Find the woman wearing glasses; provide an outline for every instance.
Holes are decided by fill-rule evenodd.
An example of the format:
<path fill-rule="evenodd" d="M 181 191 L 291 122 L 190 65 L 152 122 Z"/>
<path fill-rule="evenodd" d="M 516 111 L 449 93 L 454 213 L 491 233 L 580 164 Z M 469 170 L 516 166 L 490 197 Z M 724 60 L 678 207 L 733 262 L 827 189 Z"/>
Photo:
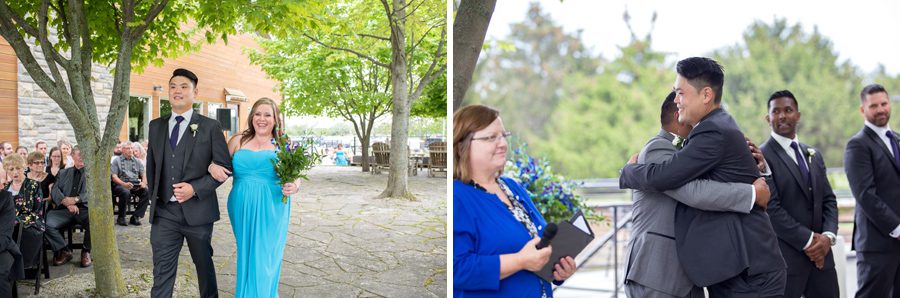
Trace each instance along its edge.
<path fill-rule="evenodd" d="M 42 153 L 36 151 L 28 154 L 26 161 L 30 170 L 27 175 L 27 178 L 39 183 L 42 195 L 42 200 L 47 201 L 50 196 L 50 187 L 56 180 L 54 176 L 48 174 L 45 159 Z"/>
<path fill-rule="evenodd" d="M 454 297 L 552 297 L 552 285 L 535 274 L 549 261 L 553 246 L 537 250 L 535 246 L 542 235 L 546 222 L 535 207 L 526 191 L 514 180 L 500 175 L 506 162 L 507 139 L 511 134 L 504 129 L 498 110 L 479 105 L 471 105 L 459 109 L 454 115 L 454 181 L 453 185 L 454 231 L 453 259 L 454 265 Z M 575 262 L 570 256 L 559 260 L 554 272 L 554 283 L 560 283 L 575 272 Z"/>

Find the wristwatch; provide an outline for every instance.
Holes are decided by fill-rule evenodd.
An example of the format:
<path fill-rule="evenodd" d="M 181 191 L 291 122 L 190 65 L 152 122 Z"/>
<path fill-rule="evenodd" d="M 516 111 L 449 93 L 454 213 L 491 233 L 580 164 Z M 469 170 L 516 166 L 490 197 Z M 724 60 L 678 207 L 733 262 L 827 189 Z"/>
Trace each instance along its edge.
<path fill-rule="evenodd" d="M 822 234 L 825 236 L 830 240 L 830 245 L 833 246 L 836 244 L 836 237 L 830 233 Z"/>

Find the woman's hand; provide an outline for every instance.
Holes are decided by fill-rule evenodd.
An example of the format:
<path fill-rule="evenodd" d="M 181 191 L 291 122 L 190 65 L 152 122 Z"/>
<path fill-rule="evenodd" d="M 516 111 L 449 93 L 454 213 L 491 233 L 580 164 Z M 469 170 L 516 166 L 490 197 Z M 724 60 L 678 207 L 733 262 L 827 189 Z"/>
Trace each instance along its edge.
<path fill-rule="evenodd" d="M 565 258 L 560 258 L 560 262 L 554 266 L 553 276 L 556 281 L 563 281 L 572 276 L 575 272 L 577 267 L 573 258 L 568 256 L 564 257 Z"/>
<path fill-rule="evenodd" d="M 292 182 L 288 183 L 285 183 L 282 187 L 282 192 L 284 196 L 290 196 L 299 192 L 299 182 Z"/>
<path fill-rule="evenodd" d="M 520 264 L 523 269 L 534 272 L 539 271 L 544 267 L 549 260 L 553 247 L 549 246 L 539 250 L 535 248 L 541 238 L 536 237 L 528 242 L 517 254 L 518 259 Z"/>
<path fill-rule="evenodd" d="M 211 163 L 208 168 L 208 171 L 215 180 L 219 182 L 224 182 L 229 176 L 232 172 L 221 166 L 214 163 Z"/>

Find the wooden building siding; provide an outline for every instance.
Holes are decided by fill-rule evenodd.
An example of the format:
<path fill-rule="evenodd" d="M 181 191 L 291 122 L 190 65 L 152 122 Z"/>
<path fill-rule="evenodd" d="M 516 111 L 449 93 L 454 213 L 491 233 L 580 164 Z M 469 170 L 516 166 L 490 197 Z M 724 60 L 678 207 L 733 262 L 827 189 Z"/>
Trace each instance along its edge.
<path fill-rule="evenodd" d="M 0 37 L 0 141 L 8 141 L 12 142 L 14 147 L 18 145 L 18 120 L 17 63 L 14 51 L 6 40 Z"/>
<path fill-rule="evenodd" d="M 260 49 L 253 37 L 248 34 L 229 36 L 228 46 L 222 40 L 214 44 L 204 45 L 200 51 L 187 54 L 173 59 L 169 59 L 160 67 L 152 66 L 146 67 L 142 73 L 133 72 L 131 76 L 130 95 L 135 96 L 150 96 L 151 119 L 159 118 L 159 99 L 168 97 L 168 82 L 173 71 L 178 68 L 185 68 L 195 73 L 199 78 L 197 101 L 204 103 L 218 103 L 226 107 L 239 106 L 238 112 L 240 121 L 238 131 L 246 128 L 246 121 L 250 108 L 255 101 L 262 97 L 268 97 L 280 102 L 282 97 L 274 90 L 276 82 L 267 78 L 261 68 L 252 64 L 243 51 L 247 48 Z M 225 88 L 236 89 L 244 93 L 247 97 L 247 102 L 226 102 Z M 163 87 L 158 91 L 154 91 L 153 85 Z M 123 129 L 122 139 L 128 136 Z M 210 112 L 203 110 L 204 115 Z"/>

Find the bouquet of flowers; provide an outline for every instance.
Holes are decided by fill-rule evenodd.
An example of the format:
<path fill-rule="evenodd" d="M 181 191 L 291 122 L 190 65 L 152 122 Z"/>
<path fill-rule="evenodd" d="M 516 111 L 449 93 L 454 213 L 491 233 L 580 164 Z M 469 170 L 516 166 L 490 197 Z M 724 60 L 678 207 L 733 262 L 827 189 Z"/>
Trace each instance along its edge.
<path fill-rule="evenodd" d="M 530 194 L 533 202 L 547 222 L 558 222 L 568 220 L 574 215 L 577 210 L 581 210 L 587 219 L 594 221 L 602 221 L 603 217 L 595 214 L 593 210 L 585 204 L 583 198 L 573 193 L 573 189 L 579 186 L 579 183 L 567 179 L 561 175 L 554 174 L 548 160 L 544 158 L 537 160 L 527 154 L 527 144 L 521 144 L 513 153 L 505 168 L 505 174 L 517 180 Z"/>
<path fill-rule="evenodd" d="M 276 145 L 276 159 L 272 161 L 276 173 L 280 181 L 280 185 L 292 182 L 300 178 L 307 180 L 309 179 L 304 173 L 313 167 L 322 157 L 314 150 L 312 150 L 312 145 L 311 141 L 304 143 L 292 143 L 288 134 L 280 134 L 271 141 Z M 283 196 L 282 202 L 287 203 L 288 196 Z"/>

